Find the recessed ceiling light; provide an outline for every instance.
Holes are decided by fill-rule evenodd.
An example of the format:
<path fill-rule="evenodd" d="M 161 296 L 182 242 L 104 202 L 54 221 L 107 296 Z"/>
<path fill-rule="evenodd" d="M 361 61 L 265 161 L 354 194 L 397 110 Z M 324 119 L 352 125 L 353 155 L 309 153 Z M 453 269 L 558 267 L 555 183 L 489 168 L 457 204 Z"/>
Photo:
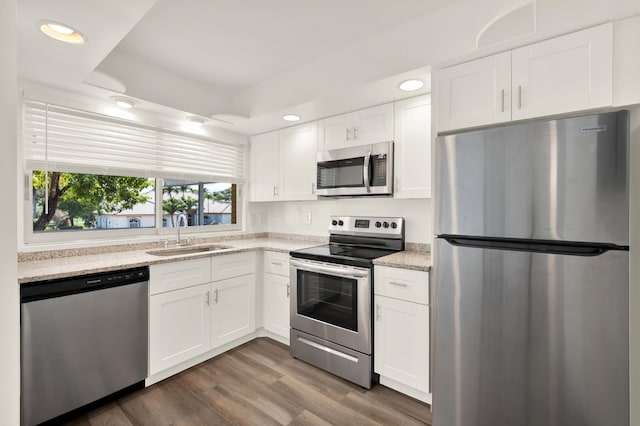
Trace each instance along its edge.
<path fill-rule="evenodd" d="M 203 126 L 205 122 L 206 121 L 202 118 L 197 116 L 190 116 L 186 118 L 187 121 L 192 124 L 198 126 Z"/>
<path fill-rule="evenodd" d="M 52 21 L 39 21 L 38 25 L 41 31 L 48 36 L 57 40 L 72 44 L 80 45 L 87 43 L 87 38 L 81 33 L 70 26 Z"/>
<path fill-rule="evenodd" d="M 115 102 L 118 107 L 125 109 L 131 109 L 135 105 L 135 101 L 125 97 L 114 96 L 114 97 L 109 98 L 111 99 Z"/>
<path fill-rule="evenodd" d="M 419 89 L 423 87 L 424 86 L 424 82 L 420 80 L 414 79 L 410 79 L 404 81 L 400 83 L 399 88 L 400 90 L 405 91 L 414 91 Z"/>
<path fill-rule="evenodd" d="M 284 114 L 282 118 L 287 121 L 296 122 L 294 121 L 299 121 L 301 117 L 295 114 Z"/>

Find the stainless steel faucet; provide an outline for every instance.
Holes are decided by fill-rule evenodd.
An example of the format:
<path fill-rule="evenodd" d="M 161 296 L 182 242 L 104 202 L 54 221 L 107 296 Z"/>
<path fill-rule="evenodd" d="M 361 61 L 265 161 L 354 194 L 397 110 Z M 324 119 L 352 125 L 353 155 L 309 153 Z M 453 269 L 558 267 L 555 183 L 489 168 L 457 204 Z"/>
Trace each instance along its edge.
<path fill-rule="evenodd" d="M 177 233 L 176 246 L 184 245 L 183 244 L 181 240 L 180 228 L 183 226 L 186 227 L 188 226 L 186 214 L 183 212 L 178 215 L 176 222 Z M 190 240 L 189 238 L 185 244 L 186 245 L 190 244 Z M 181 226 L 181 221 L 183 225 Z"/>

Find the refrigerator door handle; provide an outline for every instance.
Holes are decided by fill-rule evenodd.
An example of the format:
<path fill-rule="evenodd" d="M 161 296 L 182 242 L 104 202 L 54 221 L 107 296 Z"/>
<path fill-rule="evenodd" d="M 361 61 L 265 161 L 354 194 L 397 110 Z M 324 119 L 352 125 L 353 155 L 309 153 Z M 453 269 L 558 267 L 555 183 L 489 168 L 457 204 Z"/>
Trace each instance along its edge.
<path fill-rule="evenodd" d="M 597 256 L 612 250 L 619 250 L 628 251 L 630 247 L 606 243 L 596 243 L 564 242 L 541 240 L 530 240 L 507 238 L 480 237 L 449 235 L 441 235 L 437 237 L 445 240 L 454 246 L 467 247 L 502 250 L 535 252 L 539 253 L 572 255 L 579 256 Z"/>

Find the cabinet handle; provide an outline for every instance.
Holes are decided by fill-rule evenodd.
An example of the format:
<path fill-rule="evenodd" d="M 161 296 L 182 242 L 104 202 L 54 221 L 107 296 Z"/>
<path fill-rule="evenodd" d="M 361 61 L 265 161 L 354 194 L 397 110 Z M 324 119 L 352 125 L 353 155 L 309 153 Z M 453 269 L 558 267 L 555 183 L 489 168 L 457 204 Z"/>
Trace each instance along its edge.
<path fill-rule="evenodd" d="M 381 309 L 380 305 L 376 304 L 376 320 L 379 321 L 381 320 Z"/>
<path fill-rule="evenodd" d="M 346 141 L 349 141 L 350 139 L 350 129 L 348 128 L 346 128 Z"/>
<path fill-rule="evenodd" d="M 501 91 L 501 112 L 504 112 L 505 108 L 505 91 L 503 88 Z"/>
<path fill-rule="evenodd" d="M 291 285 L 287 284 L 286 289 L 286 295 L 288 299 L 290 296 L 290 286 Z"/>
<path fill-rule="evenodd" d="M 315 195 L 316 191 L 315 184 L 315 182 L 312 182 L 311 185 L 311 194 L 314 195 Z"/>
<path fill-rule="evenodd" d="M 395 177 L 395 186 L 394 191 L 398 191 L 400 190 L 399 179 L 398 177 Z"/>
<path fill-rule="evenodd" d="M 400 282 L 390 281 L 389 284 L 392 285 L 403 287 L 407 287 L 408 285 L 408 284 Z"/>
<path fill-rule="evenodd" d="M 273 185 L 273 195 L 274 197 L 277 196 L 277 185 Z"/>
<path fill-rule="evenodd" d="M 215 303 L 218 303 L 218 289 L 215 289 L 214 292 L 214 299 Z"/>
<path fill-rule="evenodd" d="M 359 129 L 355 127 L 354 127 L 353 131 L 353 135 L 354 141 L 357 139 L 359 139 L 358 132 Z"/>
<path fill-rule="evenodd" d="M 210 304 L 210 291 L 207 291 L 206 296 L 206 305 L 209 306 Z"/>
<path fill-rule="evenodd" d="M 271 262 L 272 265 L 278 266 L 282 266 L 282 263 L 280 262 Z"/>
<path fill-rule="evenodd" d="M 522 107 L 522 87 L 520 84 L 518 87 L 518 109 L 521 109 Z"/>

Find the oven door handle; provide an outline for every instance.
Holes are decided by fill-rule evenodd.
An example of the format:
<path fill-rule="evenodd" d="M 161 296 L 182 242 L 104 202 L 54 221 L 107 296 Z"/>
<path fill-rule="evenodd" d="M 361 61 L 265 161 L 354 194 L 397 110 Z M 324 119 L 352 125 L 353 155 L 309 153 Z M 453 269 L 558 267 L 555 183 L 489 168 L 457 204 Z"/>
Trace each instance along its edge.
<path fill-rule="evenodd" d="M 348 269 L 337 267 L 333 267 L 326 265 L 321 265 L 298 261 L 293 259 L 290 260 L 290 265 L 296 267 L 297 269 L 312 272 L 324 273 L 340 277 L 357 279 L 362 278 L 367 278 L 370 274 L 369 270 Z"/>

